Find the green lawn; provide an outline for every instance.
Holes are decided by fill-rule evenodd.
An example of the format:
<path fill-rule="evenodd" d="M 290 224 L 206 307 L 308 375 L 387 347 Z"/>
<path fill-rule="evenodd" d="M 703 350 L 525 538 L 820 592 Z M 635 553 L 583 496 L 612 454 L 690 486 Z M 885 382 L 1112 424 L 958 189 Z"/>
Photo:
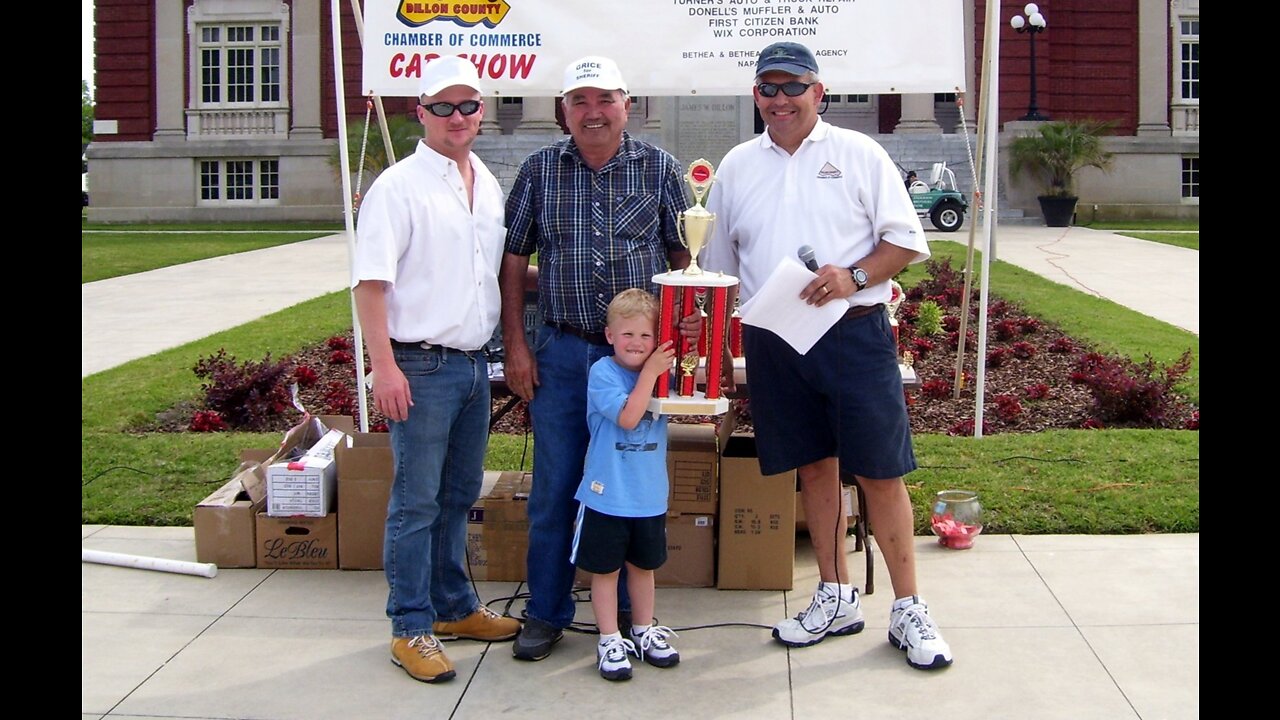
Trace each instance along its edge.
<path fill-rule="evenodd" d="M 1136 232 L 1124 231 L 1117 234 L 1144 240 L 1177 246 L 1195 250 L 1199 250 L 1199 233 L 1180 232 L 1176 233 L 1142 232 Z"/>
<path fill-rule="evenodd" d="M 180 232 L 156 226 L 105 226 L 109 228 L 82 233 L 82 283 L 137 273 L 183 263 L 296 242 L 339 232 L 341 228 L 327 230 L 315 228 L 303 231 L 279 232 L 259 227 L 234 233 L 227 232 L 227 228 L 198 231 L 184 230 Z"/>

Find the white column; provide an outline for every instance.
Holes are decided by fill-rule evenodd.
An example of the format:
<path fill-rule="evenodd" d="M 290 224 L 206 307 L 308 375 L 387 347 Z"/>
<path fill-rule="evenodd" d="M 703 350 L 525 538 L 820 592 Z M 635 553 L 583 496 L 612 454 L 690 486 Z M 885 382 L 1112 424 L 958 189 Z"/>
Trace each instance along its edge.
<path fill-rule="evenodd" d="M 292 121 L 289 137 L 322 139 L 320 74 L 321 60 L 321 25 L 319 7 L 320 0 L 295 0 L 292 6 L 293 17 L 289 39 L 291 81 L 289 98 Z"/>
<path fill-rule="evenodd" d="M 523 102 L 522 119 L 516 130 L 516 134 L 527 133 L 544 133 L 550 131 L 559 131 L 560 127 L 556 121 L 555 106 L 556 98 L 542 97 L 524 97 Z"/>
<path fill-rule="evenodd" d="M 484 118 L 481 123 L 479 129 L 481 134 L 486 135 L 502 135 L 502 130 L 501 126 L 498 120 L 498 115 L 501 104 L 501 98 L 498 96 L 488 96 L 483 98 L 484 106 Z"/>
<path fill-rule="evenodd" d="M 1167 44 L 1169 23 L 1167 0 L 1139 0 L 1139 99 L 1137 135 L 1171 136 L 1171 128 L 1167 120 L 1169 108 L 1168 84 L 1169 79 L 1167 65 L 1169 57 Z"/>
<path fill-rule="evenodd" d="M 934 107 L 934 94 L 903 94 L 902 99 L 902 109 L 900 121 L 894 129 L 894 133 L 942 134 L 942 129 L 936 121 Z"/>
<path fill-rule="evenodd" d="M 185 102 L 183 70 L 186 64 L 184 60 L 186 28 L 183 3 L 176 3 L 171 0 L 155 0 L 156 31 L 155 37 L 156 99 L 157 124 L 154 135 L 155 140 L 185 138 Z"/>

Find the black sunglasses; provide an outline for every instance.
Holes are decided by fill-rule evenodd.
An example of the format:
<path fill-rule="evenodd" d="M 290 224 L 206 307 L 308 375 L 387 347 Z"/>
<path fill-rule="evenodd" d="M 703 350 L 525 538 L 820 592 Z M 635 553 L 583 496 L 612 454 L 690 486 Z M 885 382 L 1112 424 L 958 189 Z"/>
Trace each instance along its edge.
<path fill-rule="evenodd" d="M 757 85 L 757 89 L 762 96 L 769 98 L 775 97 L 780 89 L 787 97 L 796 97 L 801 95 L 816 83 L 806 83 L 798 81 L 792 81 L 784 83 L 776 83 L 762 82 Z"/>
<path fill-rule="evenodd" d="M 423 105 L 432 114 L 438 117 L 445 118 L 452 116 L 456 109 L 462 116 L 469 116 L 475 114 L 480 108 L 482 102 L 475 100 L 469 100 L 456 104 L 442 101 Z"/>

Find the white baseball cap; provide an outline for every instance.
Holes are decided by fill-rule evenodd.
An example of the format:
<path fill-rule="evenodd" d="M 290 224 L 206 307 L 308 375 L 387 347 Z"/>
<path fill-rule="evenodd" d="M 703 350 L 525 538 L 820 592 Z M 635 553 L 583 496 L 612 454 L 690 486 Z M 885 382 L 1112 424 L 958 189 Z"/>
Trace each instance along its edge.
<path fill-rule="evenodd" d="M 574 90 L 586 87 L 608 90 L 620 90 L 626 94 L 627 86 L 615 62 L 602 56 L 585 56 L 569 64 L 565 71 L 562 94 L 566 95 Z"/>
<path fill-rule="evenodd" d="M 434 58 L 427 62 L 418 85 L 419 95 L 433 96 L 450 86 L 459 85 L 471 88 L 479 92 L 483 92 L 480 86 L 478 68 L 466 58 L 456 56 Z"/>

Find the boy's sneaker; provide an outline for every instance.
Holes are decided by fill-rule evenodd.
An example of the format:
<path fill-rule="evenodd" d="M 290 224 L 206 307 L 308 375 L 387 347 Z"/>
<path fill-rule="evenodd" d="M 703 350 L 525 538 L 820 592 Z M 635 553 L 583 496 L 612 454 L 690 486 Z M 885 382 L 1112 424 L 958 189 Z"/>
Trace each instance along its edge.
<path fill-rule="evenodd" d="M 636 653 L 635 645 L 629 640 L 624 639 L 619 635 L 612 635 L 601 640 L 597 645 L 598 661 L 598 666 L 601 676 L 608 680 L 617 681 L 630 679 L 632 675 L 632 666 L 627 655 Z"/>
<path fill-rule="evenodd" d="M 443 641 L 459 639 L 469 639 L 485 641 L 499 641 L 511 639 L 520 631 L 520 621 L 514 618 L 502 616 L 485 606 L 480 606 L 473 613 L 458 621 L 446 622 L 436 621 L 433 626 L 433 632 L 438 639 Z"/>
<path fill-rule="evenodd" d="M 444 653 L 439 641 L 433 636 L 421 635 L 413 638 L 401 637 L 393 637 L 391 645 L 391 658 L 393 663 L 402 668 L 413 678 L 428 683 L 451 679 L 455 676 L 454 666 Z"/>
<path fill-rule="evenodd" d="M 678 636 L 670 627 L 655 625 L 649 626 L 643 633 L 637 633 L 633 628 L 629 634 L 638 658 L 642 661 L 659 668 L 666 668 L 671 667 L 679 663 L 680 659 L 679 653 L 668 644 L 667 637 Z"/>
<path fill-rule="evenodd" d="M 941 636 L 939 630 L 929 614 L 928 607 L 918 596 L 912 596 L 911 603 L 901 607 L 895 606 L 891 613 L 890 625 L 888 633 L 889 642 L 896 648 L 906 651 L 907 664 L 918 669 L 937 669 L 952 665 L 952 656 L 949 646 Z"/>
<path fill-rule="evenodd" d="M 852 601 L 843 601 L 820 581 L 817 589 L 809 607 L 794 618 L 785 619 L 773 627 L 773 637 L 783 644 L 792 647 L 806 647 L 820 642 L 828 635 L 844 636 L 861 632 L 865 625 L 861 611 L 857 590 L 852 589 Z"/>
<path fill-rule="evenodd" d="M 513 656 L 518 659 L 532 661 L 537 661 L 546 658 L 551 652 L 552 646 L 563 638 L 563 632 L 559 629 L 533 618 L 527 618 L 519 634 L 513 644 Z"/>

